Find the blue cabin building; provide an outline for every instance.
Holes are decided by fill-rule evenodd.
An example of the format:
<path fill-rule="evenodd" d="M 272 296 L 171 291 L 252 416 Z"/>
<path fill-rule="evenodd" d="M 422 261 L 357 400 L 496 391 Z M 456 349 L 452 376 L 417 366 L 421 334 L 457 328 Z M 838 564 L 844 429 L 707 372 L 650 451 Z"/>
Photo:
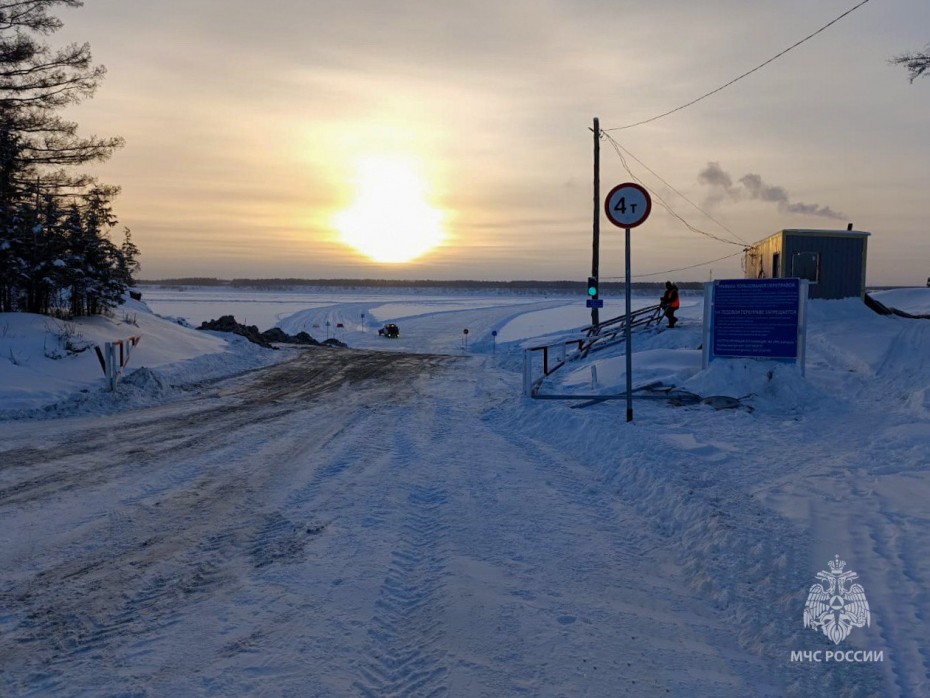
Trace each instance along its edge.
<path fill-rule="evenodd" d="M 838 299 L 852 297 L 862 297 L 865 291 L 867 243 L 870 232 L 854 231 L 851 225 L 845 230 L 784 229 L 748 248 L 744 254 L 744 269 L 746 278 L 800 278 L 809 280 L 809 298 Z"/>

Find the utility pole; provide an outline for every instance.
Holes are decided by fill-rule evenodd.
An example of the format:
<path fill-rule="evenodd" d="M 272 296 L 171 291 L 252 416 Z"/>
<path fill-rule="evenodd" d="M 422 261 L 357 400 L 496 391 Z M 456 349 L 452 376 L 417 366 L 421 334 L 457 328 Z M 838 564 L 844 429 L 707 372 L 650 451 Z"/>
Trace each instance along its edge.
<path fill-rule="evenodd" d="M 599 281 L 599 236 L 600 206 L 599 143 L 600 135 L 599 120 L 596 116 L 593 120 L 594 150 L 593 207 L 593 236 L 592 267 L 591 276 Z M 599 324 L 599 310 L 596 303 L 592 306 L 591 313 L 592 324 L 596 329 Z M 596 293 L 591 299 L 597 300 L 598 296 Z"/>

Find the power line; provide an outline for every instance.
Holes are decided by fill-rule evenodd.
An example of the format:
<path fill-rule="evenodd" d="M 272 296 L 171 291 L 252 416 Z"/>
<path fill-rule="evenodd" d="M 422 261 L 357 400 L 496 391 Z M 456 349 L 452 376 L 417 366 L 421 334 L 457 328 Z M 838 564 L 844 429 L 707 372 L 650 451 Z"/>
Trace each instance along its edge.
<path fill-rule="evenodd" d="M 631 275 L 631 278 L 640 278 L 664 275 L 696 268 L 704 266 L 720 261 L 726 260 L 743 253 L 743 250 L 715 259 L 692 265 L 679 268 L 644 274 Z M 601 280 L 622 280 L 626 277 L 601 277 Z"/>
<path fill-rule="evenodd" d="M 681 192 L 674 187 L 642 161 L 608 134 L 602 134 L 613 145 L 615 149 L 620 149 L 655 177 L 667 187 L 728 233 L 739 240 L 745 245 L 750 245 L 744 239 L 691 200 Z"/>
<path fill-rule="evenodd" d="M 767 60 L 723 85 L 691 101 L 676 108 L 645 120 L 619 127 L 609 128 L 602 131 L 612 131 L 628 129 L 655 121 L 675 113 L 693 105 L 721 91 L 769 64 L 821 33 L 834 24 L 869 2 L 871 0 L 863 0 L 809 35 Z"/>
<path fill-rule="evenodd" d="M 742 248 L 746 246 L 746 242 L 737 242 L 709 233 L 694 226 L 687 221 L 680 215 L 657 193 L 642 182 L 642 180 L 633 173 L 628 164 L 616 141 L 605 134 L 605 136 L 614 149 L 620 159 L 623 166 L 632 179 L 633 179 L 647 189 L 651 194 L 668 213 L 679 221 L 691 231 L 718 241 L 733 245 L 737 245 Z"/>

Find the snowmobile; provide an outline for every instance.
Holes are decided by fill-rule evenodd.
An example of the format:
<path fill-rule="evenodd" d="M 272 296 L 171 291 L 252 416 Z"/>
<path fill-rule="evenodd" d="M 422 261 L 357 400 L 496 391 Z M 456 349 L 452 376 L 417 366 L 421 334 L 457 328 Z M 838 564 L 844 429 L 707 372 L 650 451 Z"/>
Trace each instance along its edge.
<path fill-rule="evenodd" d="M 378 334 L 385 337 L 390 338 L 395 338 L 399 337 L 399 329 L 397 325 L 392 323 L 388 323 L 382 328 L 378 330 Z"/>

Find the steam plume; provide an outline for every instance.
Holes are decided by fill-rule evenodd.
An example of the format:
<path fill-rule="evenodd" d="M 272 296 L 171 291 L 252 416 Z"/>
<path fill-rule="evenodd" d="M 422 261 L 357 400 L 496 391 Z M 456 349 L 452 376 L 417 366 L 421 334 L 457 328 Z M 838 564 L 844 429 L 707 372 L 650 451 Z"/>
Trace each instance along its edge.
<path fill-rule="evenodd" d="M 776 204 L 780 211 L 791 214 L 810 215 L 834 219 L 846 219 L 845 215 L 826 206 L 791 201 L 787 192 L 783 187 L 766 184 L 758 174 L 747 174 L 741 177 L 735 186 L 731 176 L 716 162 L 710 162 L 698 175 L 699 181 L 712 189 L 707 201 L 712 204 L 720 203 L 725 197 L 735 201 L 746 200 L 757 200 Z"/>

